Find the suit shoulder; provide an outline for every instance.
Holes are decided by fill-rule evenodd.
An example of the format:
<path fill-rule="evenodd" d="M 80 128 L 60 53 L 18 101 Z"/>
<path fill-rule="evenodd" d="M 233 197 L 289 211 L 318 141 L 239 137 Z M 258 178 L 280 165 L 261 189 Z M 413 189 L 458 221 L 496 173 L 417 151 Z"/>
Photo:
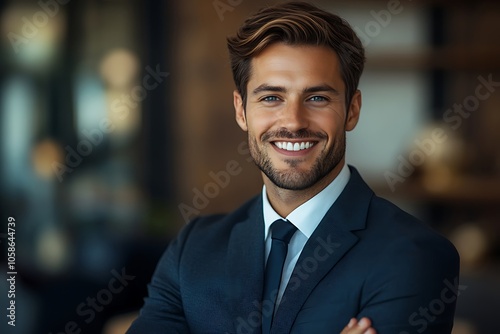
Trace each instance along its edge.
<path fill-rule="evenodd" d="M 430 257 L 443 258 L 457 262 L 459 258 L 458 253 L 454 245 L 445 237 L 417 218 L 408 213 L 389 201 L 374 195 L 369 211 L 368 223 L 372 229 L 379 230 L 377 236 L 384 235 L 380 239 L 385 245 L 385 249 L 419 249 L 419 253 L 423 255 L 426 254 Z"/>
<path fill-rule="evenodd" d="M 388 200 L 377 196 L 373 196 L 368 212 L 368 220 L 371 221 L 376 220 L 380 228 L 386 228 L 391 227 L 397 231 L 408 229 L 417 232 L 436 234 L 434 231 L 418 218 L 407 212 Z"/>

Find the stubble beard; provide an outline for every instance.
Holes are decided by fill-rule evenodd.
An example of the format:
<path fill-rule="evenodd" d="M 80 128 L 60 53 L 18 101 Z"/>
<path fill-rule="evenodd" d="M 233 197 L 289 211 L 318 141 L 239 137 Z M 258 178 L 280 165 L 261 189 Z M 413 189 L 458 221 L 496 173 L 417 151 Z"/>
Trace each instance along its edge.
<path fill-rule="evenodd" d="M 304 190 L 309 188 L 316 184 L 331 172 L 342 160 L 345 154 L 346 146 L 346 137 L 344 132 L 339 140 L 335 141 L 329 149 L 322 151 L 315 161 L 312 167 L 307 171 L 299 171 L 298 166 L 303 162 L 298 158 L 285 159 L 284 161 L 289 167 L 285 170 L 278 170 L 273 164 L 269 156 L 265 150 L 259 148 L 255 137 L 248 133 L 248 140 L 251 155 L 256 165 L 269 179 L 273 183 L 280 188 L 288 190 Z"/>

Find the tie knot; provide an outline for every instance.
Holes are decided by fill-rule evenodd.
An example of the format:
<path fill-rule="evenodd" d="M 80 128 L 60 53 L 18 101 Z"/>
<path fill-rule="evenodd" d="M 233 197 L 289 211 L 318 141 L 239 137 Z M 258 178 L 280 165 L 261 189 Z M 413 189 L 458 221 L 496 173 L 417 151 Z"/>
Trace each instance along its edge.
<path fill-rule="evenodd" d="M 284 243 L 288 244 L 291 238 L 297 229 L 294 225 L 289 222 L 286 221 L 281 219 L 277 219 L 271 226 L 272 232 L 272 239 L 277 239 L 284 242 Z"/>

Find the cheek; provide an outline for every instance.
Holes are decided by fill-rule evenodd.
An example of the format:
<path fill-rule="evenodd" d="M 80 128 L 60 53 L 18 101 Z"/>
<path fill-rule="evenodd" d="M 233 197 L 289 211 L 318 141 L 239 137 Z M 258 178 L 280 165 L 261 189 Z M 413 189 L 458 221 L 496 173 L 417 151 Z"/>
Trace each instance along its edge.
<path fill-rule="evenodd" d="M 247 119 L 248 123 L 249 131 L 253 133 L 256 137 L 260 138 L 262 134 L 263 134 L 269 130 L 272 126 L 274 122 L 274 118 L 269 116 L 264 113 L 259 113 L 257 114 L 251 115 L 247 115 Z"/>
<path fill-rule="evenodd" d="M 327 116 L 320 116 L 316 117 L 314 122 L 314 126 L 311 126 L 311 130 L 315 130 L 323 133 L 327 135 L 328 139 L 327 140 L 326 146 L 333 145 L 341 139 L 345 132 L 344 124 L 345 120 L 344 118 L 340 118 L 335 115 L 331 114 Z"/>
<path fill-rule="evenodd" d="M 344 110 L 337 110 L 334 112 L 335 122 L 338 123 L 344 124 L 346 119 L 346 111 Z"/>
<path fill-rule="evenodd" d="M 343 127 L 346 119 L 346 110 L 344 106 L 343 108 L 342 102 L 339 101 L 331 104 L 323 108 L 316 110 L 311 110 L 310 117 L 311 121 L 316 125 L 322 127 L 326 129 L 337 128 L 337 124 Z"/>
<path fill-rule="evenodd" d="M 314 120 L 313 121 L 315 127 L 329 134 L 335 133 L 340 130 L 343 129 L 345 120 L 338 111 L 331 111 L 333 112 L 323 114 L 319 113 L 310 119 Z"/>

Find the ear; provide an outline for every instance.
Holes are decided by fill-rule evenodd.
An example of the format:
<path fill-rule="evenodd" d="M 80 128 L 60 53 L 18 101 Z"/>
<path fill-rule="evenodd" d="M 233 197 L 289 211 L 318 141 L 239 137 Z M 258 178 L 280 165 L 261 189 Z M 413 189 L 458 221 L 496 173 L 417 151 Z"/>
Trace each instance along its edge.
<path fill-rule="evenodd" d="M 346 131 L 350 131 L 354 129 L 355 128 L 357 124 L 359 119 L 362 102 L 362 98 L 360 90 L 356 90 L 356 91 L 351 100 L 351 101 L 348 112 L 347 113 L 346 125 L 345 127 Z"/>
<path fill-rule="evenodd" d="M 235 114 L 236 120 L 238 124 L 243 131 L 248 131 L 247 123 L 246 120 L 246 116 L 242 98 L 240 94 L 237 90 L 233 90 L 233 101 L 235 110 Z"/>

